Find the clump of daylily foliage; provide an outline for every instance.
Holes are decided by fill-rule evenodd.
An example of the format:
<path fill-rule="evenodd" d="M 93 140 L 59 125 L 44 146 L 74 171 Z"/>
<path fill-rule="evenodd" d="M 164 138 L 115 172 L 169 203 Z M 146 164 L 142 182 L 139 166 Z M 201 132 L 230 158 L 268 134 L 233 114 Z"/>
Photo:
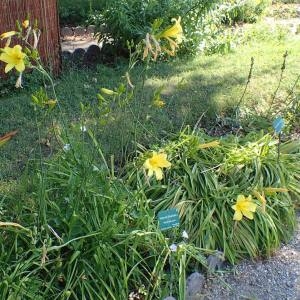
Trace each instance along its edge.
<path fill-rule="evenodd" d="M 217 140 L 213 140 L 201 132 L 188 133 L 188 129 L 174 139 L 156 147 L 153 151 L 146 151 L 132 163 L 127 174 L 129 182 L 135 187 L 144 191 L 152 208 L 157 212 L 172 207 L 177 208 L 180 213 L 182 229 L 187 230 L 191 242 L 198 247 L 209 249 L 220 250 L 231 263 L 235 263 L 239 259 L 248 256 L 252 258 L 271 255 L 279 245 L 281 241 L 287 241 L 293 232 L 295 224 L 294 212 L 295 204 L 299 199 L 298 183 L 300 172 L 298 142 L 288 142 L 279 146 L 278 138 L 269 134 L 251 134 L 242 138 L 231 136 Z"/>
<path fill-rule="evenodd" d="M 27 168 L 31 174 L 23 178 L 23 184 L 12 193 L 4 197 L 7 204 L 0 220 L 0 243 L 3 249 L 0 256 L 0 299 L 162 299 L 170 294 L 182 300 L 186 298 L 185 279 L 189 268 L 204 271 L 209 267 L 208 256 L 221 253 L 231 264 L 244 257 L 270 256 L 283 240 L 287 240 L 295 228 L 294 201 L 300 197 L 298 186 L 300 175 L 299 145 L 295 142 L 280 143 L 277 135 L 257 133 L 241 138 L 230 136 L 220 139 L 213 139 L 200 131 L 185 130 L 162 144 L 153 146 L 151 150 L 144 149 L 125 165 L 124 172 L 116 172 L 113 162 L 107 162 L 92 127 L 80 121 L 80 139 L 67 127 L 62 118 L 62 128 L 55 133 L 62 146 L 50 160 L 44 161 L 42 157 Z M 27 67 L 38 70 L 53 87 L 50 95 L 43 89 L 31 95 L 35 113 L 44 110 L 48 113 L 59 104 L 51 77 L 42 66 L 36 49 L 40 31 L 26 19 L 18 29 L 1 35 L 8 42 L 1 51 L 0 60 L 6 64 L 5 72 L 15 69 L 20 74 L 16 86 L 22 87 L 22 74 Z M 135 86 L 130 77 L 130 71 L 138 61 L 148 64 L 162 55 L 174 55 L 183 37 L 179 16 L 171 27 L 161 30 L 159 23 L 155 22 L 150 33 L 135 48 L 122 84 L 114 90 L 102 88 L 98 96 L 99 102 L 105 106 L 109 97 L 121 105 L 128 103 L 135 91 Z M 163 232 L 158 227 L 157 212 L 176 207 L 180 215 L 180 226 Z M 154 101 L 161 110 L 164 105 L 158 90 L 154 96 Z M 10 45 L 12 36 L 19 38 L 28 46 Z M 34 45 L 28 43 L 30 34 L 33 36 Z M 7 142 L 12 135 L 2 137 L 2 141 Z"/>

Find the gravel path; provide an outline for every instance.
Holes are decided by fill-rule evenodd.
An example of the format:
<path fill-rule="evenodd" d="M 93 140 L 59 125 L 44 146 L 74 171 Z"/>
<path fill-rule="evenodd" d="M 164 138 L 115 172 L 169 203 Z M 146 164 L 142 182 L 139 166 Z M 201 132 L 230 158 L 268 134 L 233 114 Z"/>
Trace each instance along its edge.
<path fill-rule="evenodd" d="M 204 288 L 204 295 L 202 299 L 209 300 L 235 300 L 239 299 L 276 300 L 300 300 L 300 213 L 298 213 L 298 227 L 293 238 L 288 244 L 281 247 L 272 258 L 264 261 L 253 262 L 245 261 L 238 265 L 229 273 L 220 273 L 219 278 L 215 277 L 208 278 Z"/>

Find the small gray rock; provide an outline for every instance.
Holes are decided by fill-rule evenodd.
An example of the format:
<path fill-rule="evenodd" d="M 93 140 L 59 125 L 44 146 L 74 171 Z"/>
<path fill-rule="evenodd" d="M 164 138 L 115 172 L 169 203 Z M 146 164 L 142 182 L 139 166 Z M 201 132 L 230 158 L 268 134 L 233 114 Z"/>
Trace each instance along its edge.
<path fill-rule="evenodd" d="M 205 278 L 204 275 L 198 272 L 193 272 L 187 279 L 186 288 L 187 300 L 196 300 L 201 299 L 201 293 L 205 282 Z"/>
<path fill-rule="evenodd" d="M 170 296 L 167 297 L 162 300 L 176 300 L 174 297 Z"/>
<path fill-rule="evenodd" d="M 209 272 L 213 272 L 221 269 L 225 259 L 223 252 L 219 251 L 217 251 L 213 254 L 208 256 L 207 260 L 208 266 L 208 270 Z"/>

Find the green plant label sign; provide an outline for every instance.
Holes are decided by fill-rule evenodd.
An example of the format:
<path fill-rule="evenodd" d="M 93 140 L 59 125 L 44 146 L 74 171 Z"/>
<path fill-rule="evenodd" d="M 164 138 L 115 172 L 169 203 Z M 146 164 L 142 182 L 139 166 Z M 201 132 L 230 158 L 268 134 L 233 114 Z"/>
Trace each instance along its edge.
<path fill-rule="evenodd" d="M 173 209 L 164 210 L 159 212 L 158 215 L 159 228 L 162 230 L 166 230 L 171 228 L 178 227 L 180 222 L 179 218 L 179 214 L 176 208 L 171 208 Z"/>
<path fill-rule="evenodd" d="M 281 117 L 277 117 L 273 122 L 273 127 L 275 131 L 276 134 L 280 134 L 284 126 L 284 119 Z"/>

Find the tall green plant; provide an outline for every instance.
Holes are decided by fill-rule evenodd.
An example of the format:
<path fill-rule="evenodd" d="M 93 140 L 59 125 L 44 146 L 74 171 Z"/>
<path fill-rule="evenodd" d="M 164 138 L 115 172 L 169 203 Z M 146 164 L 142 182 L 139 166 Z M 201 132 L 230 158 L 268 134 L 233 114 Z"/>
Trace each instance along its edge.
<path fill-rule="evenodd" d="M 182 39 L 182 30 L 179 17 L 171 27 L 162 30 L 158 24 L 148 41 L 142 41 L 130 57 L 129 66 L 122 83 L 115 89 L 102 88 L 98 96 L 99 102 L 96 109 L 81 104 L 82 114 L 79 132 L 71 130 L 60 113 L 60 104 L 56 96 L 54 81 L 42 65 L 36 49 L 40 33 L 36 25 L 32 26 L 27 19 L 17 27 L 19 31 L 4 33 L 3 37 L 7 39 L 7 47 L 1 50 L 0 60 L 6 63 L 6 71 L 15 68 L 19 74 L 16 86 L 22 87 L 22 75 L 27 67 L 40 72 L 51 88 L 50 92 L 46 89 L 40 89 L 32 95 L 32 102 L 36 115 L 51 116 L 57 107 L 60 124 L 56 130 L 57 140 L 62 147 L 50 161 L 44 158 L 40 147 L 38 160 L 32 162 L 24 179 L 22 192 L 18 195 L 11 195 L 9 200 L 12 205 L 3 218 L 5 222 L 0 222 L 2 251 L 0 257 L 1 276 L 0 281 L 2 299 L 108 299 L 126 299 L 133 293 L 145 299 L 159 299 L 171 293 L 180 295 L 179 299 L 184 299 L 185 272 L 186 260 L 192 259 L 205 266 L 204 250 L 179 240 L 178 250 L 175 255 L 169 247 L 171 243 L 181 239 L 175 234 L 170 237 L 164 235 L 158 230 L 157 221 L 143 190 L 129 188 L 121 178 L 116 177 L 112 160 L 111 165 L 107 162 L 95 132 L 98 127 L 85 123 L 87 116 L 102 122 L 110 111 L 110 105 L 125 106 L 131 99 L 135 90 L 130 78 L 130 72 L 139 59 L 145 60 L 145 71 L 152 59 L 164 50 L 159 46 L 164 40 L 169 52 L 174 53 Z M 28 45 L 24 50 L 20 45 L 10 47 L 10 39 L 13 35 L 20 38 Z M 170 290 L 168 278 L 175 276 L 180 287 Z M 180 265 L 180 271 L 175 268 L 167 272 L 172 255 L 174 265 Z M 15 202 L 16 197 L 22 199 L 22 206 Z M 34 45 L 30 45 L 30 34 L 34 41 Z M 156 47 L 155 52 L 151 48 L 155 43 Z M 38 131 L 40 123 L 36 122 Z"/>
<path fill-rule="evenodd" d="M 97 27 L 97 36 L 106 43 L 115 45 L 115 51 L 120 51 L 120 49 L 126 49 L 126 45 L 127 41 L 133 41 L 136 43 L 144 37 L 150 31 L 153 20 L 158 19 L 162 20 L 162 25 L 165 26 L 170 22 L 171 18 L 183 16 L 183 25 L 185 29 L 185 41 L 182 47 L 182 51 L 190 53 L 194 52 L 197 47 L 197 32 L 204 16 L 213 6 L 218 1 L 195 0 L 173 1 L 175 0 L 153 1 L 127 0 L 120 1 L 102 0 L 102 9 L 90 19 Z M 104 44 L 104 50 L 107 47 Z"/>

